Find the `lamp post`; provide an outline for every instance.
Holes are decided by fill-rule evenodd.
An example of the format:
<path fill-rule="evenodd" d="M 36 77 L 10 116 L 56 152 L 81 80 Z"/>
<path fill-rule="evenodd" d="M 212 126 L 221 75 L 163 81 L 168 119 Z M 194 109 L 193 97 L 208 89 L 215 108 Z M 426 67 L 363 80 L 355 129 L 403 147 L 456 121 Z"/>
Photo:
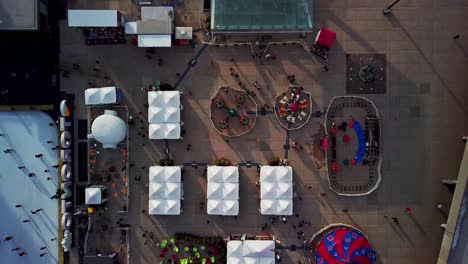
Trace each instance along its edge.
<path fill-rule="evenodd" d="M 399 2 L 402 0 L 396 0 L 396 1 L 392 3 L 392 4 L 387 7 L 383 9 L 383 14 L 386 15 L 391 14 L 392 12 L 391 8 Z"/>

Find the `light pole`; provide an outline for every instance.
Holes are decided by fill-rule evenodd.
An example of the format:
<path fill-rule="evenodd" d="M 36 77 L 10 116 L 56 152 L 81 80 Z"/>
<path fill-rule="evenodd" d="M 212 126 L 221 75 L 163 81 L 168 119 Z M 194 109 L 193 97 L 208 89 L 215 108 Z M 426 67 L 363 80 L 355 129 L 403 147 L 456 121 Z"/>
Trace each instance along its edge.
<path fill-rule="evenodd" d="M 396 0 L 396 1 L 392 3 L 392 4 L 387 7 L 383 9 L 383 14 L 386 15 L 391 14 L 392 12 L 391 8 L 399 2 L 402 0 Z"/>

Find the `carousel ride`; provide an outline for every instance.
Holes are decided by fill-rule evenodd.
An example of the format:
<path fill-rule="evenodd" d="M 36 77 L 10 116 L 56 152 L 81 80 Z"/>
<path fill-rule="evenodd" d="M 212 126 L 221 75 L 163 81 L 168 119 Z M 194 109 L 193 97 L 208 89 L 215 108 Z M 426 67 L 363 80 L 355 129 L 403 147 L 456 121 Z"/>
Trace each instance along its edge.
<path fill-rule="evenodd" d="M 322 229 L 313 236 L 310 242 L 312 246 L 310 253 L 311 259 L 315 261 L 315 264 L 349 263 L 350 264 L 374 264 L 376 260 L 376 254 L 368 238 L 359 230 L 351 226 L 342 224 L 332 224 Z"/>
<path fill-rule="evenodd" d="M 220 87 L 212 99 L 211 108 L 211 120 L 214 127 L 221 135 L 231 137 L 243 135 L 249 131 L 255 125 L 257 114 L 257 106 L 253 99 L 244 91 L 234 89 L 230 87 Z"/>
<path fill-rule="evenodd" d="M 310 93 L 304 91 L 303 87 L 295 85 L 290 85 L 286 91 L 276 96 L 275 101 L 275 114 L 280 124 L 288 130 L 299 129 L 308 122 L 311 115 L 312 106 Z"/>

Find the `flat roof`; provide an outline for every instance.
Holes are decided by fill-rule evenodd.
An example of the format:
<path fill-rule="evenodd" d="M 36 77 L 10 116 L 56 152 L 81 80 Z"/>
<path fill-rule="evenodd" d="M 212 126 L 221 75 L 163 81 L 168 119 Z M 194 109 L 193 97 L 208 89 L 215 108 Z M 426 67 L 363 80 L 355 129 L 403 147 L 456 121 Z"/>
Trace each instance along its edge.
<path fill-rule="evenodd" d="M 224 0 L 212 0 L 211 9 L 211 30 L 216 32 L 301 32 L 312 31 L 312 6 L 311 1 L 305 0 L 244 0 L 240 1 Z"/>
<path fill-rule="evenodd" d="M 118 10 L 68 10 L 68 26 L 71 27 L 119 27 L 118 14 Z"/>
<path fill-rule="evenodd" d="M 39 27 L 39 21 L 38 0 L 0 0 L 0 30 L 37 30 Z"/>

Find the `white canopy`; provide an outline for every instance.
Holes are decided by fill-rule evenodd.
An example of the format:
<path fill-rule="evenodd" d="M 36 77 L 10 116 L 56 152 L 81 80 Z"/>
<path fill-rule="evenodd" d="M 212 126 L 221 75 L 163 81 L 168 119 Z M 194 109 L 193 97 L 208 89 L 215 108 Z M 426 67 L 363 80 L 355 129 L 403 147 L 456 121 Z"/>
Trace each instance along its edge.
<path fill-rule="evenodd" d="M 90 205 L 100 205 L 102 202 L 102 197 L 101 188 L 97 187 L 90 187 L 85 189 L 85 204 Z"/>
<path fill-rule="evenodd" d="M 261 166 L 260 175 L 260 181 L 263 182 L 292 182 L 292 167 L 290 166 Z"/>
<path fill-rule="evenodd" d="M 180 139 L 181 132 L 181 128 L 180 124 L 176 123 L 150 123 L 149 126 L 149 138 L 152 139 Z"/>
<path fill-rule="evenodd" d="M 180 121 L 180 107 L 178 107 L 168 106 L 164 108 L 160 107 L 149 107 L 148 114 L 148 122 L 151 123 L 179 123 Z"/>
<path fill-rule="evenodd" d="M 153 182 L 157 183 L 180 183 L 181 181 L 181 167 L 177 166 L 151 166 L 149 169 L 149 180 L 152 184 Z"/>
<path fill-rule="evenodd" d="M 293 194 L 292 171 L 292 167 L 288 166 L 262 166 L 260 170 L 260 195 L 261 201 L 260 205 L 261 213 L 265 215 L 293 215 Z"/>
<path fill-rule="evenodd" d="M 180 166 L 151 166 L 149 169 L 149 213 L 159 215 L 176 215 L 180 214 L 180 201 L 182 197 L 181 168 Z"/>
<path fill-rule="evenodd" d="M 239 198 L 239 184 L 237 183 L 222 183 L 208 182 L 207 191 L 207 197 L 210 201 L 210 199 L 219 200 L 238 200 Z"/>
<path fill-rule="evenodd" d="M 111 104 L 113 104 L 117 103 L 117 92 L 116 87 L 104 87 L 100 88 L 90 88 L 85 90 L 85 104 L 88 105 Z"/>
<path fill-rule="evenodd" d="M 68 26 L 71 27 L 116 27 L 120 26 L 119 15 L 118 10 L 73 10 L 69 9 L 68 12 Z"/>
<path fill-rule="evenodd" d="M 275 242 L 272 240 L 250 240 L 240 241 L 234 240 L 236 241 L 229 241 L 227 244 L 227 264 L 275 264 Z"/>
<path fill-rule="evenodd" d="M 150 200 L 149 203 L 149 214 L 154 215 L 179 215 L 180 213 L 180 207 L 181 203 L 180 200 Z"/>
<path fill-rule="evenodd" d="M 237 166 L 208 166 L 207 171 L 207 210 L 209 215 L 237 215 L 239 212 L 239 174 Z"/>
<path fill-rule="evenodd" d="M 169 106 L 176 107 L 180 107 L 180 92 L 178 91 L 151 91 L 149 92 L 148 93 L 148 102 L 149 106 L 152 106 L 164 108 Z"/>
<path fill-rule="evenodd" d="M 239 211 L 239 201 L 237 200 L 208 200 L 207 205 L 207 213 L 210 215 L 238 215 Z"/>
<path fill-rule="evenodd" d="M 238 167 L 236 166 L 208 166 L 207 171 L 207 176 L 208 182 L 239 182 L 239 176 Z"/>
<path fill-rule="evenodd" d="M 260 198 L 263 199 L 291 199 L 293 198 L 292 183 L 288 183 L 278 182 L 274 183 L 268 182 L 262 182 L 261 185 L 261 192 Z"/>
<path fill-rule="evenodd" d="M 150 185 L 149 196 L 151 200 L 174 200 L 179 199 L 180 201 L 181 195 L 181 184 L 179 183 L 164 183 L 152 182 Z"/>
<path fill-rule="evenodd" d="M 293 204 L 292 200 L 288 199 L 287 200 L 265 199 L 261 199 L 260 207 L 261 211 L 261 214 L 266 215 L 292 215 L 293 213 Z"/>
<path fill-rule="evenodd" d="M 172 36 L 170 35 L 157 35 L 151 34 L 153 35 L 138 35 L 138 47 L 171 47 L 172 41 Z"/>

